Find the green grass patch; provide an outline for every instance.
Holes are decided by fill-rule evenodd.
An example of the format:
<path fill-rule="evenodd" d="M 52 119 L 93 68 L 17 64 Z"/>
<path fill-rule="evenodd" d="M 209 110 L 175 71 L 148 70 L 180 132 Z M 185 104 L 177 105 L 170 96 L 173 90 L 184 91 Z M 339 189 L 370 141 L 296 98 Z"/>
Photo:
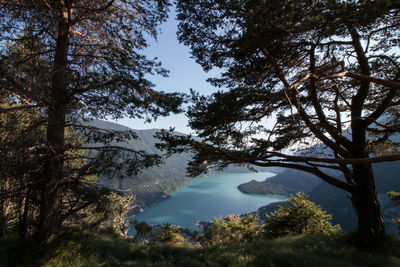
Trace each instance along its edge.
<path fill-rule="evenodd" d="M 342 266 L 400 266 L 400 242 L 398 238 L 388 237 L 379 248 L 367 250 L 357 248 L 354 244 L 354 238 L 348 235 L 326 236 L 321 235 L 315 236 L 296 236 L 257 241 L 248 243 L 204 248 L 181 248 L 164 245 L 150 245 L 140 244 L 111 235 L 95 234 L 77 234 L 57 240 L 45 247 L 38 246 L 32 239 L 23 242 L 10 239 L 0 239 L 0 266 L 150 266 Z"/>

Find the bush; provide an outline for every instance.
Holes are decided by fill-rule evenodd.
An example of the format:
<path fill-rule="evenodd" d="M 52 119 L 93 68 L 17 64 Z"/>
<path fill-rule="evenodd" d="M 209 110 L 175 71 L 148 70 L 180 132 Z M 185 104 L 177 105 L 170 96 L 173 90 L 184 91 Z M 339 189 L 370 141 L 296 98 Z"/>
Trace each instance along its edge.
<path fill-rule="evenodd" d="M 224 218 L 219 219 L 214 218 L 214 221 L 210 227 L 206 231 L 201 238 L 201 243 L 204 245 L 215 245 L 220 244 L 239 243 L 251 241 L 257 238 L 260 234 L 261 227 L 258 223 L 258 218 L 252 215 L 249 215 L 242 219 L 237 215 L 231 215 Z"/>
<path fill-rule="evenodd" d="M 399 205 L 400 203 L 400 193 L 398 192 L 391 191 L 387 193 L 390 198 L 394 201 L 395 201 L 395 205 Z M 392 219 L 392 221 L 395 225 L 396 224 L 397 227 L 400 231 L 400 219 L 398 218 L 394 219 Z"/>
<path fill-rule="evenodd" d="M 156 236 L 154 240 L 156 244 L 165 244 L 170 246 L 179 247 L 186 247 L 190 246 L 190 244 L 180 233 L 180 228 L 172 225 L 168 224 L 164 225 L 162 230 L 161 233 Z"/>
<path fill-rule="evenodd" d="M 290 235 L 294 235 L 315 234 L 319 233 L 328 234 L 335 234 L 341 232 L 341 227 L 338 225 L 333 226 L 330 222 L 333 216 L 322 210 L 320 206 L 308 200 L 306 194 L 300 192 L 287 201 L 288 206 L 279 206 L 278 210 L 266 216 L 268 218 L 264 224 L 264 232 L 267 237 L 276 237 Z"/>
<path fill-rule="evenodd" d="M 148 235 L 152 232 L 152 227 L 147 224 L 146 222 L 142 221 L 143 222 L 139 222 L 135 220 L 132 223 L 136 231 L 136 239 L 139 240 L 144 237 Z"/>

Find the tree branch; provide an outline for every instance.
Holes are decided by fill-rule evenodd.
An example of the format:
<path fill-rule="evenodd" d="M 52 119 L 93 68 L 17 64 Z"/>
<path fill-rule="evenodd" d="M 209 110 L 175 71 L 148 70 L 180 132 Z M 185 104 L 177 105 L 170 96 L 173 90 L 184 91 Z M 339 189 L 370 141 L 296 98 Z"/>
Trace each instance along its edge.
<path fill-rule="evenodd" d="M 272 157 L 279 157 L 283 158 L 288 161 L 297 162 L 321 162 L 325 163 L 344 164 L 360 165 L 365 164 L 377 163 L 387 161 L 395 161 L 400 160 L 400 154 L 388 155 L 376 157 L 368 158 L 350 158 L 346 159 L 336 158 L 326 158 L 314 157 L 300 156 L 296 156 L 288 155 L 277 152 L 269 152 L 267 156 L 261 157 L 258 159 L 263 160 L 268 159 L 268 160 Z"/>
<path fill-rule="evenodd" d="M 322 126 L 329 134 L 329 135 L 333 137 L 338 144 L 344 146 L 348 150 L 350 150 L 352 145 L 351 141 L 350 141 L 341 134 L 341 130 L 340 125 L 336 128 L 330 124 L 327 120 L 317 95 L 317 89 L 315 83 L 315 78 L 311 74 L 310 86 L 309 84 L 310 98 L 314 108 L 320 122 L 320 127 Z M 315 47 L 313 46 L 310 52 L 310 72 L 313 73 L 315 72 Z"/>
<path fill-rule="evenodd" d="M 22 105 L 20 106 L 5 108 L 0 108 L 0 113 L 4 113 L 12 111 L 16 111 L 24 109 L 33 109 L 41 107 L 37 105 L 32 105 L 24 106 L 26 105 Z"/>
<path fill-rule="evenodd" d="M 297 105 L 293 105 L 293 103 L 299 100 L 293 96 L 293 101 L 290 100 L 290 98 L 287 93 L 290 90 L 294 89 L 302 83 L 312 77 L 312 75 L 307 75 L 291 86 L 283 74 L 283 72 L 275 58 L 267 51 L 265 47 L 262 46 L 262 51 L 266 58 L 271 61 L 277 75 L 284 85 L 285 87 L 283 91 L 290 104 L 290 107 L 295 106 L 299 113 L 301 117 L 306 124 L 314 135 L 330 148 L 338 153 L 344 157 L 351 157 L 350 153 L 344 149 L 324 135 L 324 133 L 317 128 L 310 119 L 310 118 L 306 111 L 301 107 L 300 103 Z"/>

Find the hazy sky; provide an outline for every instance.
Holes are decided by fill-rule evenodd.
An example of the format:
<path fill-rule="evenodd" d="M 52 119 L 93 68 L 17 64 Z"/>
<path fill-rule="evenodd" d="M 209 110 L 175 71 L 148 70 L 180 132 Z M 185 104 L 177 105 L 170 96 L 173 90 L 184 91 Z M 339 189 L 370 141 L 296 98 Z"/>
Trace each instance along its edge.
<path fill-rule="evenodd" d="M 158 37 L 158 41 L 149 40 L 149 47 L 143 52 L 150 58 L 157 57 L 162 63 L 164 68 L 170 70 L 169 77 L 153 76 L 148 77 L 155 85 L 156 90 L 168 92 L 182 92 L 189 93 L 190 87 L 202 94 L 211 94 L 216 89 L 206 82 L 207 78 L 215 76 L 219 73 L 215 71 L 206 74 L 199 65 L 190 56 L 189 49 L 184 45 L 179 43 L 176 36 L 177 26 L 177 22 L 175 19 L 175 14 L 172 9 L 168 21 L 161 25 L 161 33 Z M 144 123 L 144 120 L 124 118 L 116 121 L 116 122 L 134 129 L 167 128 L 174 127 L 177 132 L 190 133 L 190 128 L 187 127 L 187 119 L 183 113 L 179 115 L 172 115 L 168 117 L 159 117 L 156 122 L 148 123 Z"/>

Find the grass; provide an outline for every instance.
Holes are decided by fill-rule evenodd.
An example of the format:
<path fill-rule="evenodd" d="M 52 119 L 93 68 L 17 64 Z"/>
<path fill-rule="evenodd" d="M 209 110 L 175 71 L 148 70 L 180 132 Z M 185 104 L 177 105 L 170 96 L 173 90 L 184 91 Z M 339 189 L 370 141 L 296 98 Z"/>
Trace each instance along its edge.
<path fill-rule="evenodd" d="M 45 247 L 39 247 L 31 240 L 21 242 L 11 239 L 0 239 L 0 266 L 135 266 L 283 266 L 400 266 L 400 242 L 398 238 L 387 238 L 377 250 L 366 250 L 360 249 L 353 245 L 354 241 L 350 235 L 328 236 L 301 236 L 280 238 L 269 240 L 260 240 L 252 243 L 231 245 L 222 247 L 198 248 L 180 248 L 163 245 L 148 245 L 135 243 L 131 241 L 121 239 L 116 236 L 97 234 L 76 234 L 56 241 Z"/>

